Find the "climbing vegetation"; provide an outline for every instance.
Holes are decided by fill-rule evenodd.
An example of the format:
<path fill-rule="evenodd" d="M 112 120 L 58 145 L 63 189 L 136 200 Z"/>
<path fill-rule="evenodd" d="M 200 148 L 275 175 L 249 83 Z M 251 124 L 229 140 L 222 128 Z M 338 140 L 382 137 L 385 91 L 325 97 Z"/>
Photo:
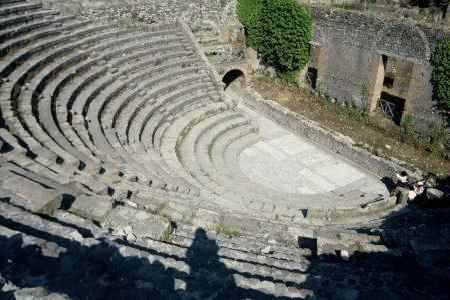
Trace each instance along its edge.
<path fill-rule="evenodd" d="M 290 72 L 302 69 L 309 60 L 309 43 L 312 37 L 312 17 L 309 9 L 299 4 L 294 0 L 239 0 L 237 8 L 239 17 L 247 32 L 249 46 L 255 48 L 265 61 L 274 66 L 281 72 Z"/>
<path fill-rule="evenodd" d="M 437 45 L 432 56 L 431 62 L 433 67 L 432 77 L 432 81 L 434 90 L 434 96 L 438 103 L 441 109 L 445 110 L 450 112 L 450 38 L 440 40 Z"/>
<path fill-rule="evenodd" d="M 247 43 L 251 48 L 257 49 L 258 41 L 258 35 L 257 31 L 258 27 L 258 17 L 260 13 L 262 1 L 260 0 L 238 0 L 237 7 L 237 13 L 240 20 L 246 30 L 247 34 Z"/>

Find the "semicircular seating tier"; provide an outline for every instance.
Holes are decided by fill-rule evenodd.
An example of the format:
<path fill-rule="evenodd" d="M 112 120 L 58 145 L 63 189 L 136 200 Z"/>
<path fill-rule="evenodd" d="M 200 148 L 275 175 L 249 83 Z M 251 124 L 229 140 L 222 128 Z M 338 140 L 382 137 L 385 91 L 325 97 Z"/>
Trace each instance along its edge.
<path fill-rule="evenodd" d="M 172 220 L 205 223 L 220 223 L 231 216 L 245 216 L 274 223 L 307 222 L 311 219 L 330 217 L 330 210 L 339 218 L 341 210 L 351 216 L 365 215 L 370 209 L 370 201 L 380 199 L 379 191 L 364 191 L 346 184 L 313 194 L 300 190 L 291 191 L 277 189 L 269 176 L 256 181 L 251 174 L 251 163 L 262 167 L 254 169 L 270 173 L 264 159 L 274 164 L 276 155 L 260 156 L 273 139 L 264 133 L 264 125 L 225 96 L 214 72 L 199 51 L 187 27 L 181 23 L 161 23 L 136 27 L 123 26 L 119 23 L 102 23 L 80 17 L 63 15 L 32 1 L 3 1 L 0 7 L 0 110 L 0 135 L 2 142 L 2 168 L 25 174 L 31 180 L 79 195 L 83 194 L 109 197 L 113 203 L 120 203 L 169 216 Z"/>

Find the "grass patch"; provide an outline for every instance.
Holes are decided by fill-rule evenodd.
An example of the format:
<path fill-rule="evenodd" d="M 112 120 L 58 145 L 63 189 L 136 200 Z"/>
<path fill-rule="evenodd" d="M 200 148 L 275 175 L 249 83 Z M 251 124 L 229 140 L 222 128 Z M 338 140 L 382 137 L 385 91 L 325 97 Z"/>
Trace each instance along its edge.
<path fill-rule="evenodd" d="M 169 243 L 170 241 L 171 243 L 172 237 L 171 232 L 169 228 L 168 230 L 164 231 L 162 236 L 161 237 L 161 241 Z"/>
<path fill-rule="evenodd" d="M 240 230 L 237 228 L 225 225 L 226 224 L 218 224 L 217 226 L 216 224 L 215 230 L 217 234 L 222 234 L 228 237 L 236 237 L 240 236 Z"/>

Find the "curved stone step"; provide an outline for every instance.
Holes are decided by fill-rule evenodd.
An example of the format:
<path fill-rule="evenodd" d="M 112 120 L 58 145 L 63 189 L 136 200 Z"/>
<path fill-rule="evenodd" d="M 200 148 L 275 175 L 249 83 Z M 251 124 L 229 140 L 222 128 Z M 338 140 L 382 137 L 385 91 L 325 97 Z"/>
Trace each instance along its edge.
<path fill-rule="evenodd" d="M 4 30 L 5 29 L 12 26 L 20 26 L 17 24 L 21 24 L 33 21 L 34 20 L 44 18 L 51 18 L 57 15 L 59 15 L 59 12 L 55 10 L 38 10 L 36 11 L 32 10 L 27 13 L 28 14 L 13 15 L 5 17 L 0 19 L 0 29 Z"/>
<path fill-rule="evenodd" d="M 5 41 L 30 32 L 44 28 L 59 22 L 63 22 L 70 19 L 70 17 L 61 17 L 57 18 L 44 18 L 34 19 L 29 22 L 13 27 L 15 28 L 4 29 L 0 30 L 0 40 Z"/>
<path fill-rule="evenodd" d="M 100 123 L 102 114 L 104 111 L 106 106 L 113 106 L 112 110 L 115 111 L 114 107 L 120 107 L 123 103 L 122 96 L 126 99 L 128 95 L 134 93 L 138 90 L 152 86 L 155 82 L 155 78 L 149 77 L 154 73 L 148 70 L 147 71 L 132 77 L 132 78 L 121 84 L 112 91 L 107 90 L 103 90 L 101 94 L 97 97 L 95 102 L 89 109 L 87 113 L 87 117 L 90 132 L 95 137 L 97 146 L 103 152 L 112 154 L 112 152 L 108 141 L 102 133 L 102 128 Z M 163 73 L 167 75 L 160 76 L 161 80 L 171 78 L 177 73 Z M 161 88 L 161 90 L 167 90 L 176 86 L 176 82 L 175 82 Z M 142 83 L 138 85 L 132 83 L 139 79 Z M 119 98 L 113 97 L 113 95 L 118 95 L 121 94 Z M 143 80 L 148 76 L 149 76 L 147 80 Z M 163 71 L 167 71 L 166 67 Z M 113 113 L 110 113 L 111 118 Z"/>
<path fill-rule="evenodd" d="M 8 5 L 2 6 L 0 6 L 0 16 L 11 14 L 20 13 L 25 13 L 31 10 L 38 9 L 42 8 L 42 3 L 34 2 L 36 3 L 30 2 L 24 2 L 26 3 L 18 2 L 8 2 Z"/>
<path fill-rule="evenodd" d="M 167 98 L 162 98 L 158 107 L 158 103 L 151 106 L 146 106 L 144 111 L 140 114 L 141 118 L 135 127 L 139 128 L 138 136 L 131 136 L 128 138 L 138 140 L 145 145 L 147 150 L 153 149 L 153 145 L 155 140 L 155 133 L 160 126 L 169 119 L 174 119 L 181 111 L 181 113 L 187 108 L 194 106 L 198 107 L 201 106 L 201 101 L 218 102 L 219 98 L 214 87 L 203 83 L 198 83 L 200 84 L 188 86 L 185 90 L 177 91 L 174 95 L 169 95 L 170 99 L 174 96 L 178 98 L 166 105 Z M 182 95 L 184 97 L 178 97 Z"/>
<path fill-rule="evenodd" d="M 0 7 L 7 6 L 13 4 L 23 3 L 27 1 L 25 0 L 4 0 L 0 3 Z"/>
<path fill-rule="evenodd" d="M 76 98 L 82 100 L 75 102 L 74 108 L 72 109 L 74 116 L 72 119 L 72 124 L 77 123 L 81 125 L 84 123 L 84 118 L 80 115 L 88 112 L 90 105 L 93 99 L 98 97 L 103 91 L 103 96 L 110 96 L 106 94 L 109 86 L 110 90 L 116 87 L 115 93 L 118 93 L 126 88 L 128 83 L 132 86 L 135 84 L 129 79 L 130 75 L 134 80 L 140 81 L 146 76 L 150 76 L 151 72 L 147 69 L 143 69 L 150 63 L 155 63 L 154 59 L 141 64 L 139 69 L 135 68 L 134 70 L 136 74 L 133 73 L 133 68 L 131 67 L 123 70 L 121 74 L 129 74 L 125 76 L 125 81 L 119 80 L 117 86 L 110 86 L 123 76 L 118 75 L 104 76 L 101 82 L 96 84 L 96 85 L 82 91 Z M 79 135 L 84 130 L 82 126 L 78 126 L 77 130 Z M 84 132 L 84 136 L 79 136 L 85 140 L 88 136 Z M 96 111 L 103 108 L 97 104 Z M 91 109 L 91 115 L 95 116 Z M 96 149 L 93 145 L 93 149 L 94 153 Z M 128 69 L 129 72 L 124 73 Z"/>
<path fill-rule="evenodd" d="M 32 78 L 26 75 L 27 79 L 28 89 L 24 92 L 20 94 L 16 100 L 18 111 L 26 111 L 31 110 L 31 107 L 36 107 L 39 105 L 35 103 L 34 104 L 32 96 L 37 94 L 43 88 L 42 85 L 51 77 L 55 76 L 58 72 L 58 70 L 62 69 L 68 65 L 74 64 L 88 57 L 90 49 L 85 48 L 82 53 L 78 52 L 71 55 L 67 54 L 59 59 L 55 59 L 37 74 Z M 24 118 L 26 126 L 38 140 L 41 140 L 41 144 L 53 149 L 52 150 L 65 160 L 70 161 L 77 160 L 71 155 L 70 155 L 56 143 L 51 139 L 49 139 L 47 133 L 45 133 L 31 115 L 25 115 Z M 120 32 L 114 32 L 112 33 L 105 33 L 103 36 L 98 34 L 95 38 L 96 44 L 100 43 L 100 45 L 94 48 L 99 50 L 115 44 L 115 42 L 104 45 L 101 44 Z M 50 110 L 47 111 L 37 110 L 34 114 L 37 119 L 51 119 L 52 117 Z M 34 72 L 35 67 L 30 67 L 27 73 Z M 40 95 L 39 98 L 34 100 L 40 100 Z M 82 45 L 87 46 L 87 44 L 83 44 Z M 28 108 L 26 104 L 30 105 Z"/>
<path fill-rule="evenodd" d="M 25 91 L 28 91 L 29 83 L 25 81 L 30 73 L 34 72 L 48 61 L 55 59 L 60 55 L 66 54 L 68 50 L 69 51 L 76 49 L 77 46 L 82 45 L 86 41 L 92 42 L 96 40 L 91 37 L 86 38 L 86 39 L 71 45 L 71 43 L 64 48 L 59 48 L 43 55 L 39 57 L 34 57 L 33 63 L 23 64 L 16 68 L 9 76 L 11 83 L 9 86 L 11 89 L 11 95 L 13 90 L 15 86 L 21 86 L 25 83 Z M 19 111 L 27 115 L 31 114 L 31 107 L 21 107 L 19 102 L 14 104 Z M 6 119 L 7 124 L 9 122 L 10 127 L 16 130 L 22 131 L 21 127 L 16 127 L 20 124 L 18 122 L 14 122 L 10 119 Z M 88 32 L 96 31 L 96 29 L 100 29 L 108 30 L 103 26 L 99 28 L 95 27 L 87 30 L 83 30 L 78 34 L 84 35 Z M 110 37 L 116 33 L 106 33 L 107 36 Z M 27 129 L 33 129 L 37 130 L 36 126 L 31 126 Z M 8 111 L 9 107 L 5 107 L 4 111 Z M 73 36 L 77 36 L 76 32 Z M 26 124 L 24 128 L 27 128 Z"/>
<path fill-rule="evenodd" d="M 199 68 L 194 64 L 198 62 L 197 60 L 192 60 L 192 66 L 190 65 L 183 69 L 175 68 L 171 72 L 171 66 L 174 66 L 174 63 L 167 65 L 166 72 L 164 76 L 156 76 L 153 78 L 149 79 L 149 84 L 142 84 L 136 88 L 139 92 L 132 94 L 130 98 L 124 97 L 125 101 L 118 106 L 105 109 L 111 115 L 115 116 L 109 120 L 102 117 L 102 123 L 109 127 L 116 128 L 117 131 L 122 132 L 123 137 L 127 136 L 130 126 L 136 116 L 148 102 L 157 101 L 157 99 L 164 97 L 167 94 L 183 88 L 185 84 L 193 81 L 198 75 L 194 76 L 190 76 L 191 73 L 201 72 Z M 120 118 L 128 123 L 122 127 L 120 125 L 126 122 L 118 122 Z M 126 133 L 123 135 L 124 130 Z"/>
<path fill-rule="evenodd" d="M 98 104 L 88 111 L 88 119 L 94 119 L 96 114 L 97 114 L 102 122 L 108 119 L 110 120 L 105 123 L 106 129 L 110 127 L 116 114 L 120 112 L 125 107 L 135 99 L 141 99 L 141 92 L 145 90 L 150 89 L 155 85 L 154 94 L 155 97 L 162 93 L 174 88 L 177 81 L 173 82 L 169 80 L 178 80 L 178 77 L 182 77 L 187 72 L 198 69 L 196 68 L 192 68 L 185 70 L 180 69 L 177 67 L 180 62 L 174 61 L 160 67 L 148 69 L 141 73 L 132 76 L 122 83 L 110 91 L 105 92 L 105 101 L 102 103 L 97 102 Z M 136 79 L 140 80 L 139 84 L 134 83 Z M 115 95 L 120 95 L 120 97 L 115 97 Z M 147 92 L 145 92 L 144 97 Z"/>
<path fill-rule="evenodd" d="M 0 139 L 1 139 L 12 147 L 14 149 L 8 153 L 2 153 L 2 158 L 15 164 L 16 165 L 47 177 L 56 181 L 63 184 L 69 182 L 69 174 L 58 174 L 52 167 L 53 165 L 47 162 L 44 164 L 32 158 L 27 155 L 28 151 L 19 144 L 19 142 L 10 132 L 3 128 L 0 128 Z"/>
<path fill-rule="evenodd" d="M 178 90 L 173 94 L 169 94 L 169 97 L 181 95 L 185 95 L 177 100 L 180 102 L 174 102 L 171 107 L 166 100 L 169 98 L 162 98 L 161 105 L 167 106 L 163 113 L 156 114 L 155 117 L 151 117 L 150 113 L 145 110 L 141 110 L 140 112 L 144 112 L 140 115 L 151 119 L 147 121 L 143 120 L 141 125 L 137 124 L 138 128 L 140 127 L 146 127 L 143 129 L 136 129 L 135 137 L 128 137 L 132 140 L 138 140 L 138 132 L 142 131 L 145 129 L 149 129 L 149 123 L 154 123 L 155 127 L 158 122 L 154 120 L 156 119 L 160 120 L 174 109 L 187 103 L 198 100 L 203 99 L 201 96 L 197 96 L 191 95 L 185 92 L 190 90 L 199 92 L 204 85 L 204 84 L 189 86 L 187 90 Z M 147 152 L 151 149 L 149 147 L 146 153 L 143 147 L 140 154 L 143 156 L 150 156 L 152 161 L 151 165 L 161 171 L 157 173 L 164 174 L 163 177 L 174 178 L 166 170 L 167 168 L 164 163 L 155 152 Z M 155 110 L 154 106 L 147 105 L 144 109 L 151 110 Z M 151 140 L 153 135 L 149 133 L 149 137 L 147 139 Z M 177 181 L 180 181 L 181 178 L 177 176 Z M 156 162 L 157 167 L 156 165 L 152 162 Z M 132 135 L 134 132 L 131 132 Z"/>
<path fill-rule="evenodd" d="M 8 70 L 12 69 L 25 58 L 37 52 L 44 51 L 50 48 L 66 42 L 75 37 L 68 34 L 63 34 L 66 32 L 68 33 L 93 24 L 93 21 L 83 21 L 75 19 L 75 17 L 65 17 L 66 21 L 53 24 L 54 29 L 43 30 L 39 30 L 35 33 L 21 36 L 15 39 L 11 39 L 1 45 L 0 54 L 7 63 L 0 70 L 0 74 L 3 76 L 8 76 Z M 88 31 L 87 33 L 92 33 L 92 31 Z"/>
<path fill-rule="evenodd" d="M 78 64 L 70 68 L 65 65 L 63 70 L 55 75 L 56 71 L 48 67 L 50 71 L 48 73 L 52 78 L 51 82 L 44 87 L 42 91 L 43 98 L 39 102 L 39 114 L 42 115 L 46 112 L 49 114 L 48 117 L 40 118 L 40 122 L 47 133 L 52 136 L 54 140 L 66 150 L 78 157 L 87 164 L 95 157 L 87 156 L 79 151 L 68 142 L 60 131 L 54 119 L 56 112 L 52 112 L 52 108 L 57 108 L 64 104 L 58 103 L 54 103 L 53 95 L 56 89 L 62 89 L 61 82 L 66 82 L 68 77 L 72 77 L 79 73 L 81 68 L 94 65 L 100 58 L 95 58 L 86 60 L 82 66 L 78 65 Z M 86 50 L 86 54 L 88 55 L 96 51 L 99 51 L 110 48 L 119 44 L 123 44 L 128 42 L 132 42 L 139 38 L 146 37 L 146 34 L 140 35 L 134 34 L 132 38 L 126 37 L 119 38 L 110 43 L 98 45 L 92 49 Z M 103 57 L 108 57 L 115 53 L 118 55 L 123 52 L 119 50 L 114 50 L 116 51 L 103 53 Z M 63 63 L 57 67 L 60 69 L 63 67 Z"/>
<path fill-rule="evenodd" d="M 96 155 L 90 151 L 94 146 L 89 143 L 90 141 L 81 139 L 75 130 L 72 126 L 73 121 L 77 116 L 82 114 L 82 109 L 90 97 L 92 91 L 101 90 L 94 86 L 102 75 L 106 75 L 109 68 L 103 65 L 98 64 L 81 73 L 80 78 L 75 77 L 70 86 L 66 87 L 61 93 L 58 100 L 61 104 L 60 109 L 57 110 L 58 125 L 63 129 L 64 134 L 70 142 L 89 155 L 94 156 Z M 129 48 L 130 53 L 125 57 L 100 57 L 99 63 L 108 59 L 111 68 L 127 65 L 128 67 L 120 71 L 118 75 L 131 73 L 136 70 L 139 70 L 149 62 L 154 62 L 154 53 L 161 52 L 161 57 L 164 57 L 166 51 L 170 52 L 177 50 L 181 50 L 183 46 L 172 46 L 161 48 L 151 48 L 151 42 L 148 44 L 144 42 L 143 44 Z M 140 49 L 148 46 L 149 50 L 142 50 Z M 108 76 L 107 82 L 113 82 Z M 88 88 L 89 84 L 93 87 Z"/>
<path fill-rule="evenodd" d="M 176 150 L 177 152 L 177 141 L 189 131 L 194 126 L 209 116 L 225 111 L 231 107 L 227 103 L 221 102 L 221 103 L 206 105 L 202 108 L 187 114 L 172 121 L 170 125 L 165 129 L 160 130 L 161 133 L 156 135 L 156 139 L 161 141 L 161 146 L 156 148 L 170 167 L 171 171 L 187 177 L 190 182 L 193 182 L 192 178 L 188 175 L 177 157 Z"/>
<path fill-rule="evenodd" d="M 224 131 L 231 127 L 243 125 L 249 121 L 234 111 L 229 111 L 207 119 L 196 126 L 179 143 L 177 154 L 179 159 L 192 176 L 198 180 L 205 188 L 216 191 L 220 189 L 220 183 L 218 187 L 216 183 L 209 178 L 209 173 L 217 172 L 219 170 L 209 170 L 208 167 L 212 166 L 209 155 L 209 146 L 208 142 L 202 144 L 202 141 L 210 141 L 214 139 Z M 212 139 L 204 138 L 206 135 L 211 137 Z"/>
<path fill-rule="evenodd" d="M 189 99 L 190 97 L 189 91 L 194 91 L 193 87 L 194 87 L 200 90 L 204 88 L 211 87 L 204 83 L 206 80 L 205 74 L 198 72 L 194 75 L 190 75 L 189 70 L 186 76 L 181 77 L 175 81 L 171 82 L 166 89 L 167 94 L 163 94 L 154 98 L 153 105 L 142 107 L 142 105 L 137 107 L 136 114 L 131 117 L 126 128 L 127 138 L 132 142 L 140 141 L 144 127 L 143 125 L 148 123 L 154 111 L 157 110 L 163 114 L 166 110 L 166 106 L 171 104 L 170 100 L 172 100 L 171 96 L 185 97 Z"/>

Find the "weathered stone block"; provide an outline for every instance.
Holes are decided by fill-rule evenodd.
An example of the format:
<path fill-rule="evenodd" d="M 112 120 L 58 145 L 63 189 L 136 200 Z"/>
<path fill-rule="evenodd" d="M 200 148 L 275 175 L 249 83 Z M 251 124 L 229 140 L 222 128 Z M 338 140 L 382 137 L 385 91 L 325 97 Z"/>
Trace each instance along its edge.
<path fill-rule="evenodd" d="M 163 217 L 155 215 L 136 209 L 124 206 L 118 206 L 110 212 L 102 224 L 103 227 L 108 227 L 118 232 L 126 233 L 126 236 L 134 235 L 138 239 L 142 239 L 149 238 L 159 240 L 163 239 L 172 230 L 170 221 Z"/>
<path fill-rule="evenodd" d="M 69 209 L 69 213 L 70 212 L 81 217 L 89 219 L 99 223 L 103 222 L 103 221 L 112 208 L 112 203 L 108 197 L 93 196 L 85 195 L 79 195 Z"/>
<path fill-rule="evenodd" d="M 17 175 L 11 172 L 7 171 L 0 175 L 4 178 L 1 184 L 2 188 L 9 191 L 17 197 L 11 197 L 10 201 L 12 204 L 20 206 L 28 210 L 36 213 L 51 214 L 60 207 L 62 199 L 62 195 L 56 190 L 25 177 Z"/>

